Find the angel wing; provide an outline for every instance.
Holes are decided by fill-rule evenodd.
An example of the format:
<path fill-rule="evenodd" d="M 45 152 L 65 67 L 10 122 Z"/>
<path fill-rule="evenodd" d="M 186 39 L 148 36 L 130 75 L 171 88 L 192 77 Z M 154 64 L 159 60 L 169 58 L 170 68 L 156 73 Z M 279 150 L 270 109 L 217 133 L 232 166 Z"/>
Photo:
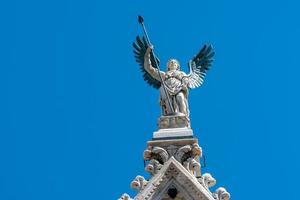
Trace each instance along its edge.
<path fill-rule="evenodd" d="M 148 45 L 145 38 L 143 36 L 142 40 L 138 35 L 136 38 L 136 40 L 133 44 L 133 48 L 134 48 L 133 52 L 137 63 L 140 65 L 140 69 L 143 75 L 144 80 L 151 86 L 152 86 L 157 89 L 159 89 L 161 85 L 161 82 L 155 79 L 145 70 L 144 65 L 144 58 Z M 150 61 L 151 59 L 151 63 L 154 68 L 157 68 L 156 63 L 154 59 L 157 61 L 157 62 L 159 66 L 159 62 L 160 62 L 158 58 L 153 56 L 153 54 L 151 54 Z"/>
<path fill-rule="evenodd" d="M 189 62 L 190 73 L 185 77 L 185 79 L 187 82 L 187 86 L 190 88 L 195 88 L 200 86 L 203 84 L 204 78 L 206 74 L 207 70 L 209 70 L 212 64 L 213 59 L 212 59 L 215 53 L 211 45 L 204 45 L 204 46 L 196 56 L 191 60 Z"/>

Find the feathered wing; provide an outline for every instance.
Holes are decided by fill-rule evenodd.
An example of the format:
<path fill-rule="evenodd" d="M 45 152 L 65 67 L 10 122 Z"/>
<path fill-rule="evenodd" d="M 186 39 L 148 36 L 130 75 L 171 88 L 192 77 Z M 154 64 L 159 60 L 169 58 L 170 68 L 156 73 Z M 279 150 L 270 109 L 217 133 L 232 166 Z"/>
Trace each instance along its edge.
<path fill-rule="evenodd" d="M 215 53 L 211 45 L 204 45 L 204 46 L 196 56 L 191 60 L 189 62 L 190 73 L 185 77 L 185 79 L 187 82 L 187 86 L 190 88 L 195 88 L 200 86 L 203 84 L 204 78 L 206 74 L 207 70 L 209 70 L 211 66 L 213 61 L 213 57 Z"/>
<path fill-rule="evenodd" d="M 146 82 L 151 86 L 152 86 L 157 89 L 160 88 L 161 84 L 161 82 L 155 79 L 145 70 L 144 65 L 144 58 L 148 45 L 144 37 L 142 39 L 138 36 L 137 35 L 136 40 L 133 44 L 133 48 L 134 48 L 133 52 L 137 63 L 140 65 L 140 69 L 143 74 L 143 77 Z M 151 61 L 151 65 L 155 68 L 157 68 L 155 60 L 153 59 L 157 59 L 156 60 L 159 65 L 159 59 L 156 57 L 154 58 L 153 54 L 151 54 L 150 59 Z"/>

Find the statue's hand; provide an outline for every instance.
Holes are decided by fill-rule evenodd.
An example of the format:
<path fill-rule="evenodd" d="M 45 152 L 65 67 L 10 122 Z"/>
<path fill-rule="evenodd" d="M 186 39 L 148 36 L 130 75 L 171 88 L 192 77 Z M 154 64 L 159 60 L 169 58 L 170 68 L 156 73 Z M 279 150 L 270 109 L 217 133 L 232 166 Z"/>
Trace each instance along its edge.
<path fill-rule="evenodd" d="M 148 46 L 148 47 L 146 51 L 146 54 L 149 54 L 153 51 L 154 47 L 155 46 L 152 45 Z"/>
<path fill-rule="evenodd" d="M 183 90 L 187 90 L 188 88 L 188 79 L 185 77 L 184 77 L 181 82 L 182 82 L 182 86 Z"/>

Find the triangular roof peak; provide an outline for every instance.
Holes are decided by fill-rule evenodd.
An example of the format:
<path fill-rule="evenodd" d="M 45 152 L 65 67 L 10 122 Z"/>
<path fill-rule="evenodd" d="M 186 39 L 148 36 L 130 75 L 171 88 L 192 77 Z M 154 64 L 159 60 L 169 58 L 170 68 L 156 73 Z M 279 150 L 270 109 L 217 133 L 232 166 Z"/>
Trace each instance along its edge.
<path fill-rule="evenodd" d="M 211 193 L 201 185 L 197 178 L 188 171 L 172 156 L 164 165 L 156 175 L 151 178 L 143 190 L 141 190 L 134 200 L 154 200 L 167 199 L 168 194 L 172 188 L 174 192 L 175 188 L 179 197 L 175 197 L 178 199 L 191 200 L 201 200 L 199 199 L 208 200 L 214 200 L 214 199 Z"/>

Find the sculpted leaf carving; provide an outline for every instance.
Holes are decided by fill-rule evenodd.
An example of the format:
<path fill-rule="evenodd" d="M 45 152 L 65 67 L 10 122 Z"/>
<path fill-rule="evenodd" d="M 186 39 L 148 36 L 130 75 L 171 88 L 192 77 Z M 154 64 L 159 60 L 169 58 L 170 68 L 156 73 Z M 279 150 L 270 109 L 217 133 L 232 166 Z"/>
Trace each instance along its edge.
<path fill-rule="evenodd" d="M 154 159 L 158 160 L 161 164 L 165 163 L 169 158 L 169 154 L 168 153 L 164 148 L 159 147 L 155 146 L 157 147 L 148 146 L 148 147 L 144 152 L 143 156 L 145 161 L 149 160 Z"/>
<path fill-rule="evenodd" d="M 164 163 L 168 160 L 169 156 L 168 152 L 164 149 L 160 147 L 154 147 L 152 151 L 154 154 L 158 154 L 160 157 L 163 163 Z"/>
<path fill-rule="evenodd" d="M 118 200 L 133 200 L 128 194 L 124 193 Z"/>
<path fill-rule="evenodd" d="M 230 193 L 228 192 L 227 191 L 224 187 L 219 187 L 221 188 L 218 188 L 215 192 L 213 196 L 218 200 L 229 200 L 230 198 Z"/>
<path fill-rule="evenodd" d="M 182 159 L 184 155 L 192 150 L 191 145 L 186 145 L 182 147 L 178 149 L 178 150 L 175 155 L 176 160 L 178 160 L 181 164 L 183 161 Z"/>
<path fill-rule="evenodd" d="M 144 160 L 150 160 L 152 156 L 152 151 L 153 147 L 152 146 L 148 146 L 148 147 L 144 152 L 143 154 Z"/>
<path fill-rule="evenodd" d="M 189 171 L 191 171 L 189 172 L 197 177 L 199 177 L 201 174 L 200 170 L 201 166 L 200 163 L 193 158 L 188 158 L 187 160 L 183 162 L 183 166 Z"/>
<path fill-rule="evenodd" d="M 163 165 L 158 162 L 157 160 L 153 159 L 152 158 L 146 167 L 145 170 L 151 174 L 152 176 L 156 174 L 158 171 L 159 170 L 160 170 Z"/>
<path fill-rule="evenodd" d="M 131 188 L 139 192 L 140 190 L 144 189 L 145 185 L 146 186 L 148 182 L 143 176 L 138 175 L 131 183 Z"/>
<path fill-rule="evenodd" d="M 202 180 L 201 184 L 209 191 L 209 188 L 214 186 L 216 183 L 216 179 L 212 177 L 213 176 L 209 173 L 206 173 L 202 175 Z"/>
<path fill-rule="evenodd" d="M 201 158 L 202 156 L 202 149 L 199 145 L 198 143 L 194 143 L 192 146 L 192 154 L 194 158 Z"/>

